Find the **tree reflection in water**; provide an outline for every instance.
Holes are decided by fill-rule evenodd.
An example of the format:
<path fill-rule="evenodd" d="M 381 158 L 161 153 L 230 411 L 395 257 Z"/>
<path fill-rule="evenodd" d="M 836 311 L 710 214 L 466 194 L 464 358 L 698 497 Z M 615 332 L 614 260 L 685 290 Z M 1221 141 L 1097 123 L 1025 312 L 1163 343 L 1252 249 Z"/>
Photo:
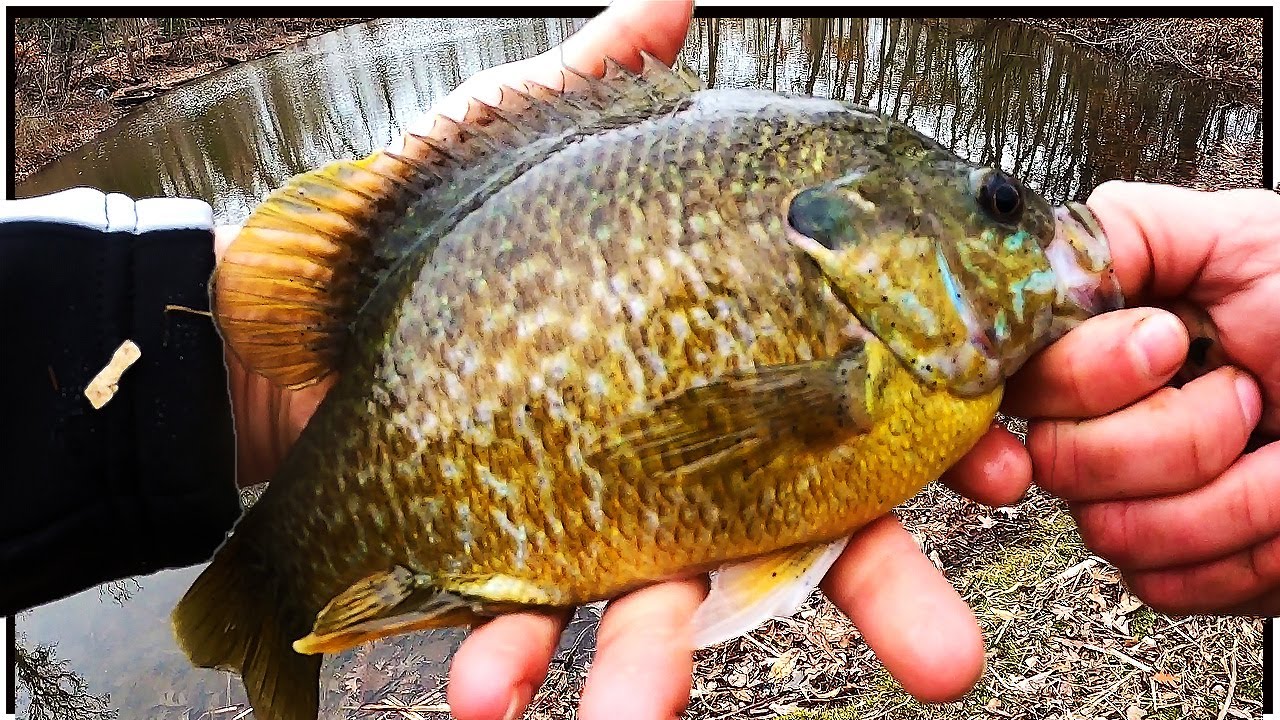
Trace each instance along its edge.
<path fill-rule="evenodd" d="M 25 634 L 19 632 L 12 661 L 18 688 L 18 717 L 30 720 L 112 720 L 119 717 L 119 710 L 110 709 L 110 698 L 108 694 L 96 695 L 90 692 L 88 683 L 81 674 L 72 670 L 68 660 L 58 660 L 56 653 L 57 643 L 29 645 Z"/>
<path fill-rule="evenodd" d="M 1097 184 L 1113 177 L 1193 184 L 1206 158 L 1243 147 L 1249 172 L 1232 180 L 1237 185 L 1261 183 L 1261 110 L 1236 101 L 1227 88 L 1134 70 L 1054 40 L 1033 28 L 992 20 L 721 18 L 695 20 L 681 57 L 712 87 L 754 87 L 849 100 L 892 115 L 975 161 L 1004 165 L 1054 202 L 1085 196 Z M 47 167 L 18 188 L 21 196 L 87 183 L 136 195 L 192 195 L 210 199 L 219 221 L 240 221 L 258 199 L 292 175 L 336 158 L 366 155 L 412 124 L 430 103 L 479 69 L 540 52 L 572 32 L 583 20 L 441 19 L 383 20 L 321 36 L 297 51 L 240 66 L 151 102 L 85 148 Z"/>

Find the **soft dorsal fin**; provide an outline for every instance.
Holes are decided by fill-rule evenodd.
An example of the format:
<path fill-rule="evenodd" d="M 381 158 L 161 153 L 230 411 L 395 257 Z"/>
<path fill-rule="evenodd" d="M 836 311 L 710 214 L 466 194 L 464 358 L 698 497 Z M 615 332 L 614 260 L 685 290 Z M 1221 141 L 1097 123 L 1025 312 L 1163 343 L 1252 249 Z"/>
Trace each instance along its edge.
<path fill-rule="evenodd" d="M 337 368 L 352 320 L 385 275 L 410 250 L 437 241 L 456 219 L 471 211 L 507 183 L 493 181 L 500 174 L 514 176 L 583 135 L 671 111 L 701 85 L 688 70 L 672 70 L 648 54 L 638 75 L 609 60 L 603 78 L 584 75 L 566 92 L 531 84 L 522 91 L 505 86 L 496 106 L 472 100 L 462 123 L 440 115 L 426 134 L 406 134 L 404 148 L 380 150 L 361 160 L 340 160 L 295 177 L 269 195 L 250 216 L 220 262 L 213 280 L 214 315 L 227 343 L 244 364 L 280 385 L 293 388 L 309 385 Z"/>

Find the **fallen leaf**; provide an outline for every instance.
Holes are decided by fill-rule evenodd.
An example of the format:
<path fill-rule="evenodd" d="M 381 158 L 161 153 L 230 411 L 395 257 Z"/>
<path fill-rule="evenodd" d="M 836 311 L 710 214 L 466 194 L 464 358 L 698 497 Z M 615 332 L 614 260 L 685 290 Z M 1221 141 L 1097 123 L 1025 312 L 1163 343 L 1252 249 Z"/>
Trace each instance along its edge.
<path fill-rule="evenodd" d="M 1160 671 L 1155 674 L 1153 678 L 1155 682 L 1168 686 L 1175 686 L 1180 684 L 1180 676 L 1175 676 L 1164 671 Z"/>
<path fill-rule="evenodd" d="M 1127 593 L 1123 593 L 1119 603 L 1117 609 L 1120 614 L 1127 614 L 1143 606 L 1142 601 L 1135 597 Z"/>
<path fill-rule="evenodd" d="M 795 668 L 799 652 L 796 648 L 785 652 L 782 655 L 775 659 L 770 668 L 769 673 L 770 677 L 778 681 L 782 681 L 790 678 Z"/>

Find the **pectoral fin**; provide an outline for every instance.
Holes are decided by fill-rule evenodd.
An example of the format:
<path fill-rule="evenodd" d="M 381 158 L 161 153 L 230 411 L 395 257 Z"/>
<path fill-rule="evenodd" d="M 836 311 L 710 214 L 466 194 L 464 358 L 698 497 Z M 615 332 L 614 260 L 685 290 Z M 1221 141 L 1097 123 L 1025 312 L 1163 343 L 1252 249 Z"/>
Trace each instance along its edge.
<path fill-rule="evenodd" d="M 481 617 L 466 597 L 436 589 L 426 577 L 397 566 L 392 570 L 367 577 L 336 596 L 318 615 L 311 633 L 293 643 L 294 650 L 302 654 L 333 653 L 373 639 L 425 628 L 471 624 Z"/>
<path fill-rule="evenodd" d="M 847 537 L 831 543 L 794 548 L 722 568 L 713 576 L 710 593 L 693 617 L 694 647 L 703 648 L 716 645 L 747 633 L 772 617 L 792 615 L 818 584 L 843 550 L 848 541 Z"/>
<path fill-rule="evenodd" d="M 613 467 L 650 476 L 695 478 L 734 470 L 750 475 L 786 450 L 832 442 L 869 429 L 879 413 L 879 395 L 885 378 L 881 363 L 888 353 L 869 352 L 862 342 L 827 360 L 758 368 L 728 375 L 706 385 L 687 389 L 621 421 L 604 433 L 600 446 L 590 456 L 594 467 Z"/>

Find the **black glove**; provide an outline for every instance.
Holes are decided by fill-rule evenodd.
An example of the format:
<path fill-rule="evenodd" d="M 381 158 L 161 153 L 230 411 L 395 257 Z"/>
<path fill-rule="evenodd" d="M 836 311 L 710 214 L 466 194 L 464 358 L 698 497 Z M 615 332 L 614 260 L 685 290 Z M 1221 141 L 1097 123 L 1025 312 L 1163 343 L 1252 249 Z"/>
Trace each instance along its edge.
<path fill-rule="evenodd" d="M 234 480 L 235 450 L 221 342 L 209 317 L 166 307 L 208 310 L 207 282 L 214 265 L 211 208 L 201 200 L 164 198 L 135 201 L 123 195 L 79 188 L 50 195 L 0 204 L 0 470 L 0 615 L 6 615 L 114 579 L 208 560 L 240 512 Z M 133 340 L 142 354 L 120 377 L 117 391 L 101 409 L 94 409 L 83 392 L 125 340 Z"/>

